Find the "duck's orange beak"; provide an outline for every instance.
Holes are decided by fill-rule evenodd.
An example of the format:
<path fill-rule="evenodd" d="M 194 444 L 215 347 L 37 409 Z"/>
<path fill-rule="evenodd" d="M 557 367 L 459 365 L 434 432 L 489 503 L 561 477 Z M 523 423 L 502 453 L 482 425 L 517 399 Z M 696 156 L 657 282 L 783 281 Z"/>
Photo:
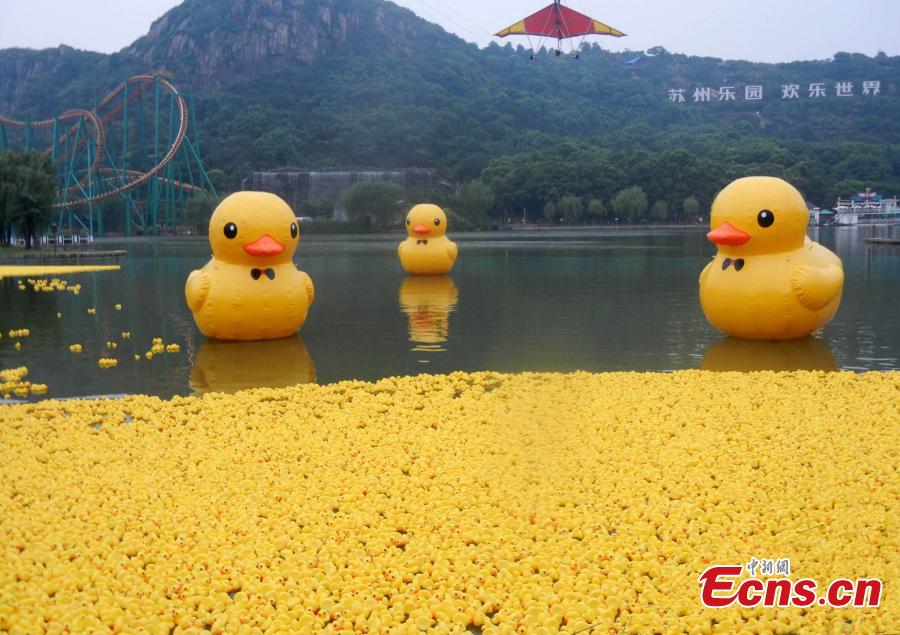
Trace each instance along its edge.
<path fill-rule="evenodd" d="M 281 253 L 284 249 L 284 245 L 269 235 L 265 234 L 251 243 L 244 246 L 244 251 L 250 255 L 258 257 L 273 256 Z"/>
<path fill-rule="evenodd" d="M 418 235 L 426 235 L 430 233 L 431 229 L 427 226 L 423 224 L 419 224 L 413 228 L 413 232 Z"/>
<path fill-rule="evenodd" d="M 726 221 L 716 229 L 707 234 L 707 239 L 718 245 L 738 246 L 743 244 L 750 240 L 750 235 L 735 227 Z"/>

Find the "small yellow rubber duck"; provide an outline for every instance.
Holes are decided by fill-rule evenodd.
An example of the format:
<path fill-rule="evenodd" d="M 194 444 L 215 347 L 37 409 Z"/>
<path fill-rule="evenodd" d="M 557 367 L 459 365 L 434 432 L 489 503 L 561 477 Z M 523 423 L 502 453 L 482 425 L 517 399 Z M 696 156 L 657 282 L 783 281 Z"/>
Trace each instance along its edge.
<path fill-rule="evenodd" d="M 840 302 L 844 278 L 841 260 L 832 252 L 807 237 L 808 209 L 804 199 L 798 190 L 782 179 L 758 176 L 738 179 L 724 188 L 713 202 L 710 221 L 712 230 L 706 236 L 719 247 L 717 254 L 700 275 L 700 300 L 705 315 L 714 327 L 732 336 L 748 339 L 786 340 L 804 337 L 825 326 L 834 315 Z"/>
<path fill-rule="evenodd" d="M 227 340 L 260 340 L 286 337 L 297 332 L 304 322 L 314 298 L 314 288 L 310 277 L 297 269 L 292 260 L 300 237 L 297 219 L 286 202 L 272 193 L 243 191 L 227 196 L 215 210 L 210 220 L 209 235 L 213 258 L 201 269 L 193 271 L 187 281 L 185 291 L 186 300 L 202 333 L 211 338 Z"/>
<path fill-rule="evenodd" d="M 445 235 L 447 224 L 446 215 L 440 207 L 432 204 L 418 204 L 407 213 L 406 224 L 409 237 L 398 246 L 398 254 L 402 266 L 407 273 L 423 275 L 436 275 L 448 273 L 455 262 L 458 252 L 456 244 L 449 240 Z"/>

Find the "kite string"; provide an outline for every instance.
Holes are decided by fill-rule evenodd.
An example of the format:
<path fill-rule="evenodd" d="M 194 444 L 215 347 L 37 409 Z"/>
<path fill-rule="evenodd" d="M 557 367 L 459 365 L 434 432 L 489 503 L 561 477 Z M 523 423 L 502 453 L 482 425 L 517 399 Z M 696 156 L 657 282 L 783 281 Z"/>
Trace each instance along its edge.
<path fill-rule="evenodd" d="M 440 16 L 474 39 L 476 43 L 481 40 L 486 34 L 489 40 L 492 35 L 484 31 L 477 32 L 452 17 L 429 3 L 428 0 L 416 0 L 422 5 L 436 14 Z M 447 7 L 442 2 L 440 6 Z M 440 2 L 440 0 L 435 0 L 436 2 Z"/>
<path fill-rule="evenodd" d="M 474 21 L 464 14 L 457 10 L 450 4 L 447 3 L 442 0 L 433 0 L 462 19 L 470 25 L 474 27 L 474 31 L 483 35 L 487 35 L 489 39 L 493 37 L 493 33 L 485 30 L 483 24 Z"/>

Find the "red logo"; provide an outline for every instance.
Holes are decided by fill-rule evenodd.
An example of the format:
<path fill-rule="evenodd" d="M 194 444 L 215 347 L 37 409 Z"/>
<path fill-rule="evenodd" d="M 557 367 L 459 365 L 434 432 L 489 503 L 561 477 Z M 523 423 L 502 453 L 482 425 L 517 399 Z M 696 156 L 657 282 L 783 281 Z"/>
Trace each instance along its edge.
<path fill-rule="evenodd" d="M 743 608 L 761 607 L 765 608 L 827 606 L 846 608 L 879 607 L 883 585 L 879 578 L 863 578 L 855 580 L 840 578 L 829 583 L 821 596 L 817 595 L 818 584 L 815 580 L 804 578 L 794 581 L 788 578 L 775 577 L 764 579 L 753 577 L 739 579 L 745 567 L 741 565 L 714 565 L 706 569 L 699 577 L 701 603 L 707 608 L 723 608 L 736 603 Z"/>

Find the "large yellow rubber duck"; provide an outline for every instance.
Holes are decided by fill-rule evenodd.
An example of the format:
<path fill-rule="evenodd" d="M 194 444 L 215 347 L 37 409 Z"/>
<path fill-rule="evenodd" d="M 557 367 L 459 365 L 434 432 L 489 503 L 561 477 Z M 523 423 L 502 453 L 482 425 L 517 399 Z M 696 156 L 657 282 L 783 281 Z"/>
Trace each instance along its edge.
<path fill-rule="evenodd" d="M 432 204 L 420 204 L 412 208 L 405 219 L 409 237 L 398 246 L 398 255 L 404 270 L 411 274 L 430 275 L 444 274 L 450 271 L 456 259 L 458 251 L 456 245 L 445 236 L 447 224 L 446 215 L 440 207 Z"/>
<path fill-rule="evenodd" d="M 804 337 L 823 327 L 831 320 L 839 305 L 844 281 L 842 263 L 835 254 L 807 237 L 808 211 L 802 195 L 786 181 L 771 177 L 746 177 L 734 181 L 721 191 L 713 202 L 708 239 L 718 246 L 718 253 L 700 274 L 700 298 L 704 313 L 714 327 L 732 336 L 749 339 L 787 340 Z"/>
<path fill-rule="evenodd" d="M 438 276 L 408 276 L 402 283 L 399 293 L 400 308 L 409 317 L 409 340 L 415 344 L 414 351 L 444 351 L 443 344 L 449 338 L 449 316 L 456 308 L 458 297 L 458 290 L 452 279 L 446 275 Z"/>
<path fill-rule="evenodd" d="M 276 195 L 262 192 L 237 192 L 224 199 L 215 210 L 210 220 L 209 237 L 213 257 L 202 269 L 193 271 L 187 281 L 185 291 L 187 303 L 201 332 L 209 338 L 228 340 L 261 340 L 287 337 L 297 332 L 305 320 L 315 294 L 311 278 L 291 262 L 299 240 L 299 225 L 289 206 Z"/>
<path fill-rule="evenodd" d="M 201 344 L 195 357 L 189 378 L 190 387 L 197 393 L 216 392 L 232 393 L 242 390 L 262 387 L 279 388 L 316 382 L 317 376 L 315 365 L 300 336 L 292 336 L 284 339 L 248 342 L 208 340 Z"/>

